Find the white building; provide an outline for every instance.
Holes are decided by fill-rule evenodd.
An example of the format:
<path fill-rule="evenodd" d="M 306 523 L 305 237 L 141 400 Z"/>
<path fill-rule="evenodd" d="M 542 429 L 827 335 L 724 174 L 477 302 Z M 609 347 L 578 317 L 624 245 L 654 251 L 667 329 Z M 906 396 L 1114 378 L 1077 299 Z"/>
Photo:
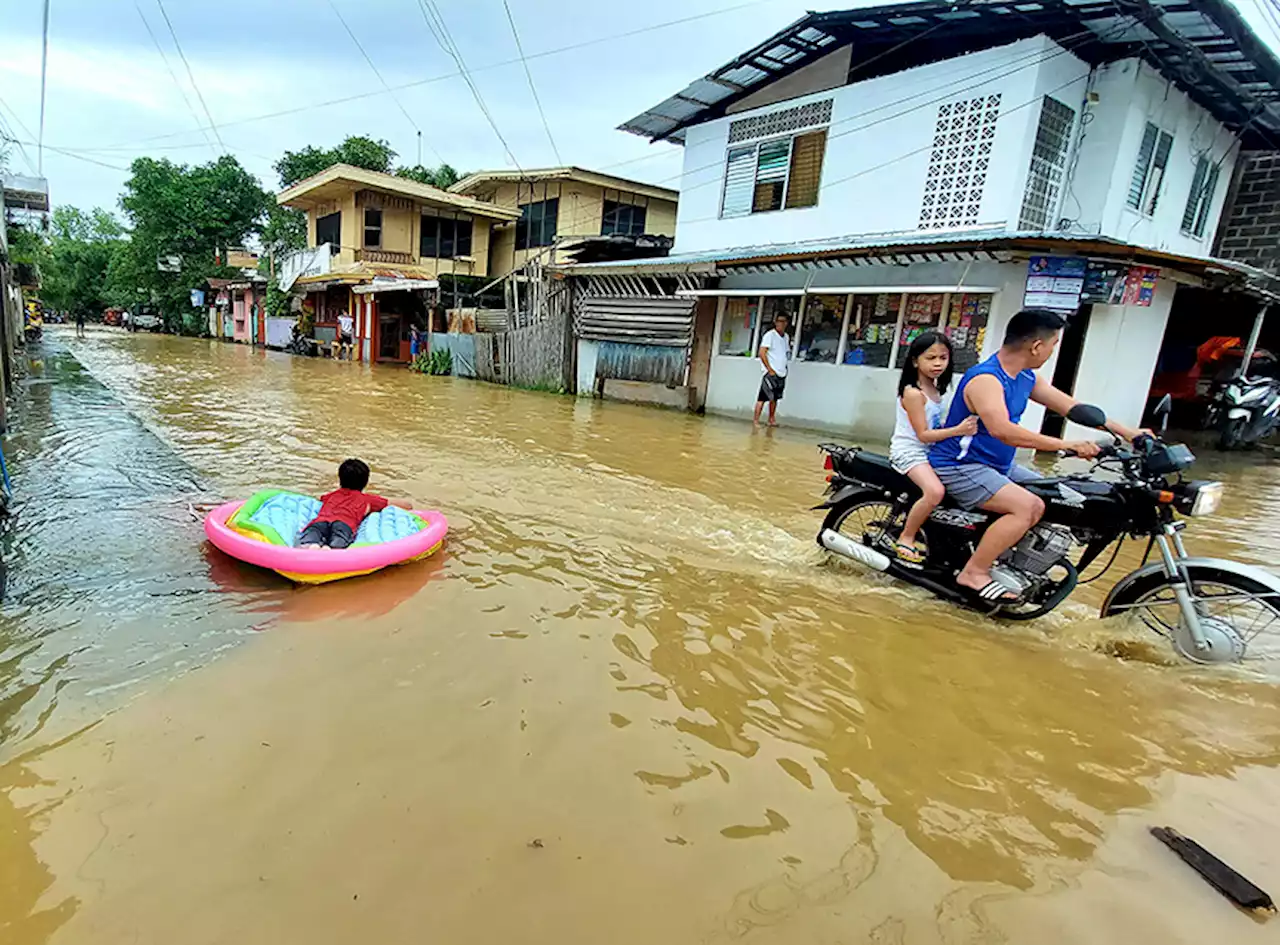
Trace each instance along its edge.
<path fill-rule="evenodd" d="M 625 130 L 685 146 L 675 244 L 669 258 L 572 267 L 598 306 L 587 305 L 579 349 L 579 390 L 596 389 L 603 361 L 619 364 L 616 347 L 640 340 L 670 348 L 685 342 L 691 355 L 682 381 L 693 407 L 729 414 L 750 413 L 761 373 L 753 352 L 777 311 L 792 315 L 794 362 L 779 415 L 795 422 L 882 434 L 891 426 L 900 354 L 916 331 L 940 326 L 951 335 L 965 366 L 995 351 L 1011 314 L 1044 296 L 1027 296 L 1030 260 L 1050 255 L 1049 272 L 1089 271 L 1086 292 L 1068 281 L 1053 302 L 1072 315 L 1054 381 L 1129 423 L 1139 420 L 1177 288 L 1226 280 L 1244 284 L 1259 274 L 1209 256 L 1240 148 L 1280 147 L 1280 64 L 1223 0 L 1168 3 L 925 3 L 811 14 L 622 126 Z M 667 319 L 646 337 L 600 329 L 601 297 L 615 313 L 640 294 L 667 296 Z M 1127 274 L 1147 291 L 1108 294 Z"/>

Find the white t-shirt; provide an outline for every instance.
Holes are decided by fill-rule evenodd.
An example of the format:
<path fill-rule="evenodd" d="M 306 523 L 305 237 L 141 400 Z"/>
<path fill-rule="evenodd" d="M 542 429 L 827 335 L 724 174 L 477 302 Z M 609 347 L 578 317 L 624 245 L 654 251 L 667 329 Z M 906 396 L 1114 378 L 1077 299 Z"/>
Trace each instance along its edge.
<path fill-rule="evenodd" d="M 790 342 L 787 336 L 780 334 L 774 329 L 769 329 L 761 339 L 760 347 L 765 348 L 769 365 L 778 376 L 783 377 L 787 375 L 788 360 L 790 353 Z M 766 373 L 763 363 L 761 367 L 762 373 Z"/>
<path fill-rule="evenodd" d="M 338 318 L 339 329 L 341 334 L 346 335 L 352 334 L 354 322 L 353 317 L 348 314 L 341 314 Z"/>

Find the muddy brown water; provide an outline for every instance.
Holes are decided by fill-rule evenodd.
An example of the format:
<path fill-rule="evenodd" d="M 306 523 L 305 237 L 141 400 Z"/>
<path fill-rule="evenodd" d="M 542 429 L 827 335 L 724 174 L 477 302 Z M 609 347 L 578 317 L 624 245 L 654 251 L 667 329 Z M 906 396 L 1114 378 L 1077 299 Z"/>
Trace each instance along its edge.
<path fill-rule="evenodd" d="M 1280 892 L 1280 688 L 1268 677 L 1181 665 L 1137 627 L 1092 617 L 1108 581 L 1081 590 L 1064 611 L 1029 626 L 994 625 L 825 558 L 813 543 L 822 474 L 813 434 L 547 395 L 191 340 L 99 333 L 80 343 L 54 330 L 36 358 L 6 452 L 19 492 L 18 516 L 3 538 L 10 579 L 0 623 L 0 940 L 7 943 L 672 942 L 858 943 L 1275 941 L 1276 929 L 1237 912 L 1145 833 L 1165 822 L 1198 839 L 1274 893 Z M 319 492 L 345 455 L 361 455 L 375 468 L 372 489 L 444 509 L 453 524 L 446 550 L 432 560 L 365 579 L 297 590 L 206 548 L 198 514 L 206 503 L 275 485 Z M 1264 458 L 1204 459 L 1197 472 L 1228 481 L 1224 513 L 1191 529 L 1192 550 L 1273 566 L 1280 558 L 1280 472 Z"/>

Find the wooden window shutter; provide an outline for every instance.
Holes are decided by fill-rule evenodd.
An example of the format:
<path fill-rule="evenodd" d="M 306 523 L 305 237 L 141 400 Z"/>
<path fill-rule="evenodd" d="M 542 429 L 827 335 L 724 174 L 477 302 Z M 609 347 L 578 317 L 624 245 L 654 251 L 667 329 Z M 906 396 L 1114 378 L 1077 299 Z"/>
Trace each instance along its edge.
<path fill-rule="evenodd" d="M 826 129 L 795 137 L 793 144 L 788 188 L 785 208 L 812 207 L 817 205 L 823 160 L 827 138 Z"/>

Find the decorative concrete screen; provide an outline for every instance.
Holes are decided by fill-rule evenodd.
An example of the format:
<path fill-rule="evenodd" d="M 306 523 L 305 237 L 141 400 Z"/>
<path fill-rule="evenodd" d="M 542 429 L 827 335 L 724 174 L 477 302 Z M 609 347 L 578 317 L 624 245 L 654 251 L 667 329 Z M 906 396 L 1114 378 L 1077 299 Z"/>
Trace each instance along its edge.
<path fill-rule="evenodd" d="M 994 142 L 1001 98 L 999 93 L 939 105 L 933 146 L 926 178 L 919 223 L 920 229 L 939 229 L 977 225 Z"/>

